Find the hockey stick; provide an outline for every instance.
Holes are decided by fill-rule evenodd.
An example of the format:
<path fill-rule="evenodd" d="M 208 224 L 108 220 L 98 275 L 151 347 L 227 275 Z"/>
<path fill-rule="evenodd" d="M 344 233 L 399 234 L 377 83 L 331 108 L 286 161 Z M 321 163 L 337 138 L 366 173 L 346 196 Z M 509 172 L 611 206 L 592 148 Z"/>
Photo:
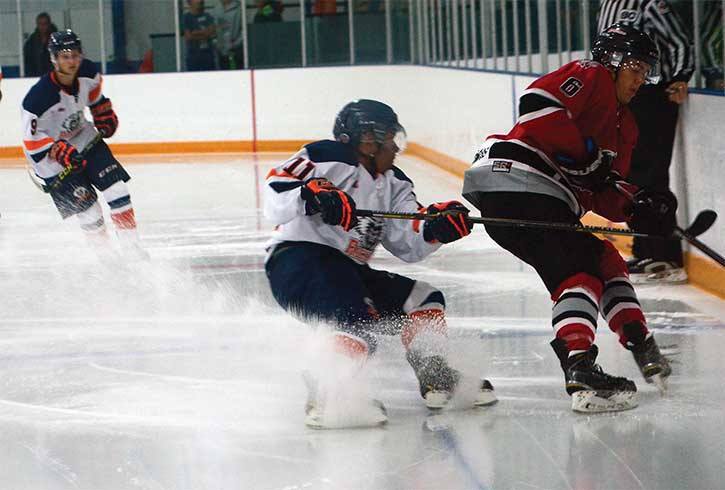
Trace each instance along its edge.
<path fill-rule="evenodd" d="M 560 231 L 594 233 L 664 239 L 681 238 L 688 240 L 696 240 L 695 237 L 705 232 L 715 221 L 717 214 L 711 210 L 706 210 L 701 212 L 687 229 L 676 228 L 673 237 L 638 232 L 628 229 L 594 226 L 588 226 L 577 223 L 549 222 L 502 218 L 480 217 L 468 217 L 473 224 L 480 224 Z M 428 220 L 436 218 L 438 214 L 392 212 L 357 209 L 356 216 L 363 217 L 374 217 L 391 219 Z M 705 245 L 698 241 L 701 245 Z"/>
<path fill-rule="evenodd" d="M 63 180 L 75 170 L 77 169 L 73 167 L 66 167 L 58 174 L 55 177 L 49 184 L 45 184 L 41 179 L 41 178 L 34 174 L 32 169 L 29 165 L 27 168 L 28 174 L 31 180 L 36 187 L 46 193 L 48 193 L 59 187 Z M 89 142 L 80 153 L 84 158 L 98 142 L 102 140 L 102 136 L 100 132 L 97 132 L 95 136 Z"/>
<path fill-rule="evenodd" d="M 673 235 L 685 240 L 697 248 L 720 265 L 720 266 L 725 267 L 725 258 L 696 238 L 697 235 L 690 233 L 692 226 L 685 230 L 684 230 L 679 227 L 674 228 Z"/>

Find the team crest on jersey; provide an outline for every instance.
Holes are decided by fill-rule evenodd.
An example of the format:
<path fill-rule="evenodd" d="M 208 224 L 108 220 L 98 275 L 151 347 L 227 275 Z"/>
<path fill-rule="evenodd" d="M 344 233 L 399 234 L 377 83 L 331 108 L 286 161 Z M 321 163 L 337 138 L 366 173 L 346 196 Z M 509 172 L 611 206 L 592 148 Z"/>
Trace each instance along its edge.
<path fill-rule="evenodd" d="M 68 116 L 63 122 L 61 126 L 61 137 L 65 139 L 72 137 L 79 129 L 81 127 L 82 117 L 82 112 L 78 111 Z"/>
<path fill-rule="evenodd" d="M 90 199 L 92 195 L 89 190 L 85 187 L 78 187 L 74 189 L 73 194 L 79 201 L 85 201 Z"/>
<path fill-rule="evenodd" d="M 573 77 L 569 77 L 560 87 L 560 91 L 567 97 L 573 97 L 580 91 L 584 84 L 578 79 Z"/>
<path fill-rule="evenodd" d="M 492 163 L 492 172 L 510 173 L 512 165 L 512 161 L 500 160 L 494 160 Z"/>
<path fill-rule="evenodd" d="M 640 16 L 639 11 L 635 10 L 627 9 L 623 9 L 618 16 L 618 21 L 629 23 L 634 23 L 638 21 Z"/>
<path fill-rule="evenodd" d="M 383 220 L 379 218 L 369 217 L 363 217 L 358 220 L 355 230 L 359 237 L 358 239 L 352 239 L 349 244 L 345 252 L 350 257 L 362 263 L 368 262 L 372 256 L 377 245 L 381 242 L 384 235 L 385 228 L 385 224 Z"/>

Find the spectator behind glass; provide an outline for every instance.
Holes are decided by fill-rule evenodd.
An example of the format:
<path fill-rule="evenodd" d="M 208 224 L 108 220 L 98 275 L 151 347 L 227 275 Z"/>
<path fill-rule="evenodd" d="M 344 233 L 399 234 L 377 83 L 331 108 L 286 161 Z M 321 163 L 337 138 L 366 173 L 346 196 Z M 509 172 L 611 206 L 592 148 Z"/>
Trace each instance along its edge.
<path fill-rule="evenodd" d="M 254 17 L 254 23 L 273 22 L 282 22 L 282 12 L 284 7 L 281 1 L 273 0 L 264 0 L 259 2 L 258 3 L 258 9 Z"/>
<path fill-rule="evenodd" d="M 185 13 L 183 17 L 183 24 L 184 38 L 186 42 L 186 71 L 204 71 L 216 69 L 213 39 L 216 34 L 216 29 L 213 16 L 204 12 L 204 0 L 188 0 L 189 8 L 189 12 Z"/>
<path fill-rule="evenodd" d="M 234 69 L 243 68 L 244 64 L 243 55 L 243 42 L 241 12 L 241 3 L 237 0 L 222 0 L 217 9 L 216 15 L 218 36 L 217 48 L 219 57 L 219 65 L 221 69 Z"/>
<path fill-rule="evenodd" d="M 24 58 L 25 76 L 31 77 L 41 76 L 50 71 L 51 67 L 50 58 L 47 46 L 50 34 L 57 31 L 57 27 L 52 22 L 48 13 L 42 12 L 36 16 L 36 28 L 26 41 L 23 50 Z"/>
<path fill-rule="evenodd" d="M 337 7 L 336 0 L 314 0 L 312 8 L 312 15 L 335 15 L 337 12 Z"/>

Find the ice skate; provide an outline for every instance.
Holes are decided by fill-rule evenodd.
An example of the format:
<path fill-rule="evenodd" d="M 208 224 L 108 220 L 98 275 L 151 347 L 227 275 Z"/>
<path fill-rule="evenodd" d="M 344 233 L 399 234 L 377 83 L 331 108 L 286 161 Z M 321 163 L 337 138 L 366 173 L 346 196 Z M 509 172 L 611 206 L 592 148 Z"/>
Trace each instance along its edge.
<path fill-rule="evenodd" d="M 672 262 L 656 260 L 649 258 L 640 259 L 634 258 L 627 262 L 630 280 L 634 284 L 679 284 L 686 283 L 688 279 L 687 273 L 683 267 L 679 266 Z"/>
<path fill-rule="evenodd" d="M 650 332 L 647 336 L 644 341 L 638 344 L 627 344 L 627 348 L 631 351 L 636 362 L 646 382 L 655 384 L 663 395 L 667 389 L 667 380 L 672 371 L 669 362 L 665 356 L 661 353 L 652 333 Z"/>
<path fill-rule="evenodd" d="M 636 388 L 634 382 L 623 377 L 618 377 L 607 374 L 595 361 L 598 354 L 598 349 L 596 345 L 592 345 L 589 350 L 569 356 L 563 341 L 557 339 L 551 343 L 561 362 L 565 375 L 565 384 L 567 393 L 572 396 L 572 410 L 576 412 L 591 413 L 607 412 L 628 410 L 637 407 Z"/>
<path fill-rule="evenodd" d="M 388 423 L 387 412 L 382 402 L 378 400 L 359 396 L 351 396 L 333 385 L 322 387 L 320 381 L 314 378 L 310 372 L 306 371 L 302 375 L 308 391 L 308 396 L 305 408 L 305 426 L 314 429 L 332 429 L 377 427 Z"/>
<path fill-rule="evenodd" d="M 450 367 L 445 359 L 441 356 L 423 357 L 410 350 L 406 357 L 413 368 L 419 381 L 421 395 L 425 401 L 426 406 L 430 409 L 437 410 L 445 408 L 448 404 L 461 378 L 461 373 Z M 492 384 L 488 380 L 482 379 L 473 402 L 473 406 L 484 406 L 493 404 L 497 401 Z"/>

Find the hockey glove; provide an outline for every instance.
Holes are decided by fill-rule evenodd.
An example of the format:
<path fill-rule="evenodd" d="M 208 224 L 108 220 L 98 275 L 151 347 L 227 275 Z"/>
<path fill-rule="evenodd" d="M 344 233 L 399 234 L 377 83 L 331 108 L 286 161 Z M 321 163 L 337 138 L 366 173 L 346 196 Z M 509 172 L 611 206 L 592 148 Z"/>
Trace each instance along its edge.
<path fill-rule="evenodd" d="M 598 147 L 593 139 L 590 137 L 585 139 L 584 143 L 587 151 L 587 156 L 582 165 L 569 156 L 564 154 L 556 154 L 555 159 L 560 166 L 560 168 L 573 184 L 598 193 L 606 187 L 616 153 L 609 150 L 603 150 Z"/>
<path fill-rule="evenodd" d="M 79 153 L 75 147 L 66 140 L 61 139 L 55 142 L 51 147 L 49 151 L 49 157 L 65 167 L 75 170 L 80 170 L 86 167 L 87 162 L 81 153 Z"/>
<path fill-rule="evenodd" d="M 667 236 L 671 235 L 676 225 L 676 211 L 678 203 L 676 197 L 669 191 L 653 191 L 642 189 L 635 194 L 632 201 L 631 217 L 628 221 L 628 225 L 635 231 L 656 235 Z"/>
<path fill-rule="evenodd" d="M 90 107 L 96 129 L 100 132 L 103 138 L 109 138 L 116 132 L 118 125 L 118 119 L 113 109 L 110 99 L 103 97 L 98 102 Z"/>
<path fill-rule="evenodd" d="M 436 217 L 425 221 L 423 232 L 425 241 L 430 242 L 437 241 L 443 243 L 449 243 L 469 235 L 471 231 L 472 224 L 468 217 L 469 211 L 462 203 L 455 201 L 451 201 L 431 204 L 427 209 L 427 214 L 435 214 Z"/>
<path fill-rule="evenodd" d="M 305 211 L 307 215 L 311 215 L 320 213 L 324 223 L 331 225 L 340 225 L 345 231 L 349 231 L 357 224 L 357 220 L 355 216 L 356 205 L 351 196 L 336 187 L 329 180 L 322 178 L 315 178 L 307 181 L 301 189 L 301 196 L 305 203 Z"/>

